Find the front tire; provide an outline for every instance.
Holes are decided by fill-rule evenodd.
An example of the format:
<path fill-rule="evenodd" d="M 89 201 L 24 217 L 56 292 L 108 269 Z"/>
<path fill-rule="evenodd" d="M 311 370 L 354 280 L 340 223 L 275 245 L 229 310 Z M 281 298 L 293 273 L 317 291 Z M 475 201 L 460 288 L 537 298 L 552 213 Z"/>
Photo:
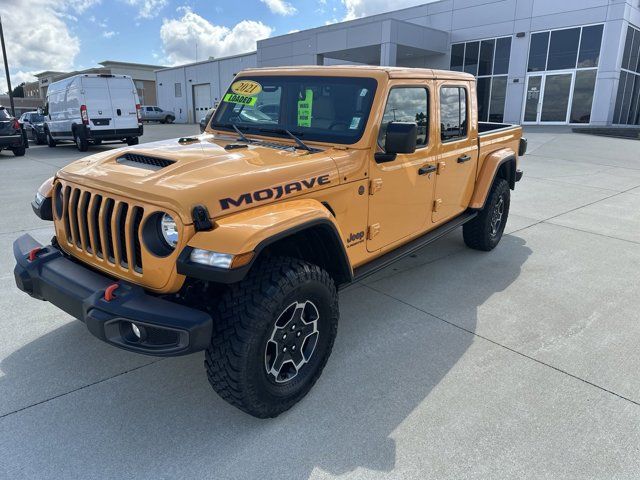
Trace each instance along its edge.
<path fill-rule="evenodd" d="M 53 138 L 51 135 L 51 134 L 47 129 L 46 134 L 48 147 L 52 148 L 56 146 L 57 144 L 57 143 Z"/>
<path fill-rule="evenodd" d="M 209 381 L 213 388 L 224 400 L 251 415 L 260 418 L 275 417 L 290 408 L 307 394 L 319 377 L 331 353 L 338 326 L 338 298 L 334 282 L 327 272 L 317 266 L 294 258 L 274 257 L 257 263 L 244 280 L 230 287 L 218 303 L 212 343 L 206 351 L 205 364 Z"/>
<path fill-rule="evenodd" d="M 166 117 L 164 121 L 165 123 L 170 124 L 174 121 L 174 117 L 173 117 L 169 115 L 169 116 Z"/>
<path fill-rule="evenodd" d="M 491 251 L 497 246 L 503 235 L 508 218 L 510 203 L 510 192 L 509 185 L 505 179 L 501 178 L 497 178 L 494 182 L 484 207 L 475 218 L 463 226 L 463 237 L 467 246 L 473 249 L 484 251 Z"/>

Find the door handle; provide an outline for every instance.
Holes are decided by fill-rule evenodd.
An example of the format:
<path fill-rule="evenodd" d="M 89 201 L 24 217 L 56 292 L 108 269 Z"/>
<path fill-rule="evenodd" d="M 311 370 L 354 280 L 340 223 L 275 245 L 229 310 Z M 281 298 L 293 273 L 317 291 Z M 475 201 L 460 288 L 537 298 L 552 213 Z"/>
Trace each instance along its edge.
<path fill-rule="evenodd" d="M 459 157 L 457 160 L 458 163 L 464 163 L 471 160 L 471 156 L 467 155 L 466 155 Z"/>
<path fill-rule="evenodd" d="M 427 165 L 422 167 L 418 170 L 418 174 L 421 175 L 426 175 L 437 171 L 437 166 L 433 165 Z"/>

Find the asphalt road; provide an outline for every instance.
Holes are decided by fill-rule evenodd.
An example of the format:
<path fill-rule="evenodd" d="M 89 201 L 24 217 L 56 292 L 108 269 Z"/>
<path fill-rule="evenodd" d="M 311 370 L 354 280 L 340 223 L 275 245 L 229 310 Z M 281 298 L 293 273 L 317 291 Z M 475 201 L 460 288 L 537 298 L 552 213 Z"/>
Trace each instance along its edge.
<path fill-rule="evenodd" d="M 28 204 L 40 183 L 69 161 L 82 157 L 73 146 L 32 147 L 25 158 L 14 158 L 8 151 L 0 154 L 0 340 L 0 478 L 106 478 L 325 479 L 332 478 L 455 479 L 636 479 L 640 477 L 640 142 L 570 134 L 563 130 L 529 130 L 530 152 L 522 164 L 526 174 L 513 196 L 507 235 L 496 250 L 488 254 L 465 249 L 459 231 L 342 293 L 340 333 L 325 372 L 309 396 L 293 409 L 275 420 L 258 420 L 241 413 L 218 398 L 207 384 L 200 354 L 174 359 L 158 359 L 125 352 L 97 341 L 81 324 L 45 302 L 39 302 L 18 291 L 13 282 L 11 242 L 25 230 L 46 241 L 53 230 L 34 216 Z M 198 126 L 151 125 L 146 128 L 145 141 L 195 133 Z"/>

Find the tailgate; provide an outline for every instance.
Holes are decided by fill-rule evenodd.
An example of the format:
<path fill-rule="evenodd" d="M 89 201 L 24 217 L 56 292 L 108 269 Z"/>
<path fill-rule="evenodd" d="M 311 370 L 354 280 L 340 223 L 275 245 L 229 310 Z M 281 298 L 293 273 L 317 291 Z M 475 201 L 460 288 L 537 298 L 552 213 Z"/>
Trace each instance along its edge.
<path fill-rule="evenodd" d="M 119 129 L 134 129 L 138 127 L 138 122 L 136 110 L 136 106 L 137 100 L 133 83 L 131 79 L 127 78 L 109 78 L 108 85 L 114 112 L 114 128 Z"/>
<path fill-rule="evenodd" d="M 17 133 L 13 127 L 13 120 L 4 120 L 0 121 L 0 135 L 5 136 L 16 135 Z"/>

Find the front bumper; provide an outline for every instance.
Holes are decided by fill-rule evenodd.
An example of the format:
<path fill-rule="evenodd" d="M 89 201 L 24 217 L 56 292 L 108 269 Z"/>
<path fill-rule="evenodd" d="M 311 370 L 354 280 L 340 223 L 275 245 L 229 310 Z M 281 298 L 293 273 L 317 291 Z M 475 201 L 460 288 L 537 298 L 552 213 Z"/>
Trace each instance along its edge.
<path fill-rule="evenodd" d="M 14 274 L 18 288 L 35 298 L 48 301 L 85 323 L 90 332 L 101 340 L 127 350 L 155 356 L 175 356 L 188 354 L 205 349 L 209 345 L 212 333 L 212 317 L 205 312 L 169 301 L 148 293 L 141 287 L 113 279 L 90 269 L 63 255 L 61 250 L 51 245 L 44 247 L 29 235 L 23 235 L 14 242 L 13 249 L 16 262 Z M 108 301 L 105 297 L 105 291 L 116 282 L 115 297 Z M 132 323 L 136 324 L 141 334 L 139 339 L 133 332 Z M 29 260 L 30 254 L 35 248 L 40 250 Z"/>

